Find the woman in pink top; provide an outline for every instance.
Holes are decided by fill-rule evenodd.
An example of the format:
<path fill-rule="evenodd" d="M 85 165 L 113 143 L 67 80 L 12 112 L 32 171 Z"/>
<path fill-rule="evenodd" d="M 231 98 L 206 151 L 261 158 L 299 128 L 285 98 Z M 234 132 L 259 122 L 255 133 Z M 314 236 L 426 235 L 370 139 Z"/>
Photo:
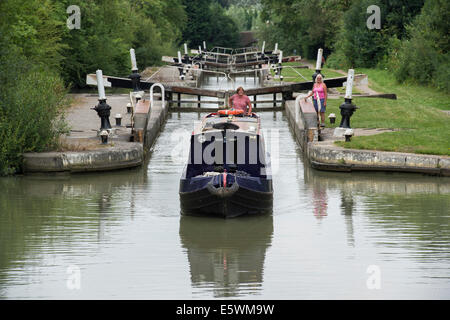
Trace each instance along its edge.
<path fill-rule="evenodd" d="M 237 93 L 230 97 L 229 100 L 229 105 L 233 107 L 236 110 L 241 110 L 245 113 L 243 114 L 251 115 L 252 111 L 252 104 L 249 98 L 245 93 L 243 88 L 239 87 L 236 91 Z M 248 108 L 248 113 L 247 110 L 247 106 Z"/>
<path fill-rule="evenodd" d="M 316 111 L 317 112 L 319 112 L 318 102 L 317 97 L 319 98 L 321 106 L 320 111 L 320 115 L 321 125 L 323 128 L 325 125 L 325 114 L 326 110 L 327 94 L 327 87 L 323 81 L 322 75 L 318 74 L 316 78 L 315 83 L 313 87 L 313 91 L 309 94 L 307 96 L 304 101 L 311 96 L 313 96 L 313 104 Z"/>

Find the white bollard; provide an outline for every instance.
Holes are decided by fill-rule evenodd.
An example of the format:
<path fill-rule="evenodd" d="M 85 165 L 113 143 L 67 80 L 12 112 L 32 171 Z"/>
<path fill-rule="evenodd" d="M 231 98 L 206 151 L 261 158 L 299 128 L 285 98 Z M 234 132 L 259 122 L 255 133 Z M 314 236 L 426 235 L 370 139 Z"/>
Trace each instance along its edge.
<path fill-rule="evenodd" d="M 200 45 L 198 48 L 199 48 L 199 54 L 202 54 L 202 50 Z"/>
<path fill-rule="evenodd" d="M 349 69 L 348 72 L 347 80 L 346 84 L 346 88 L 345 99 L 352 99 L 352 91 L 354 76 L 354 69 Z"/>
<path fill-rule="evenodd" d="M 323 53 L 323 49 L 319 48 L 321 49 L 318 49 L 318 51 L 316 63 L 316 70 L 321 70 L 322 57 Z"/>
<path fill-rule="evenodd" d="M 136 71 L 138 70 L 137 65 L 135 53 L 135 50 L 134 49 L 130 49 L 130 54 L 132 67 L 132 71 Z"/>
<path fill-rule="evenodd" d="M 178 53 L 178 63 L 180 63 L 181 65 L 182 61 L 181 53 L 179 50 Z"/>
<path fill-rule="evenodd" d="M 186 43 L 184 43 L 184 47 L 185 55 L 188 55 L 188 48 Z"/>
<path fill-rule="evenodd" d="M 278 50 L 278 43 L 276 43 L 275 46 L 275 48 L 273 52 L 274 53 L 276 54 Z"/>
<path fill-rule="evenodd" d="M 204 42 L 203 40 L 203 47 L 205 51 L 207 51 L 206 44 L 205 40 Z"/>
<path fill-rule="evenodd" d="M 265 48 L 265 41 L 263 41 L 261 53 L 264 54 Z"/>
<path fill-rule="evenodd" d="M 103 81 L 103 77 L 102 70 L 97 70 L 96 72 L 97 80 L 98 92 L 99 96 L 99 100 L 106 100 L 105 90 Z"/>

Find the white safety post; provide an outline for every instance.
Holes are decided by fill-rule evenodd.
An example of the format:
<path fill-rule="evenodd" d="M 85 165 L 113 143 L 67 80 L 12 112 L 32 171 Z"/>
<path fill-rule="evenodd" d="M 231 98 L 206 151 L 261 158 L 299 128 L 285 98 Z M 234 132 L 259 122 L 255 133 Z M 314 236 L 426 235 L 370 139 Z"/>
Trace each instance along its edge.
<path fill-rule="evenodd" d="M 279 62 L 277 63 L 281 64 L 282 63 L 283 55 L 283 51 L 280 51 L 279 56 Z"/>
<path fill-rule="evenodd" d="M 153 105 L 153 91 L 155 86 L 157 86 L 161 88 L 161 92 L 162 98 L 161 96 L 162 102 L 162 106 L 164 110 L 165 106 L 165 90 L 164 86 L 160 83 L 156 83 L 152 85 L 150 89 L 150 106 L 152 109 Z"/>
<path fill-rule="evenodd" d="M 265 41 L 263 41 L 261 53 L 264 54 L 265 50 Z"/>
<path fill-rule="evenodd" d="M 206 46 L 206 42 L 204 40 L 203 43 L 203 47 L 205 51 L 207 50 Z"/>
<path fill-rule="evenodd" d="M 178 63 L 180 63 L 181 65 L 182 61 L 181 53 L 179 50 L 178 53 Z"/>
<path fill-rule="evenodd" d="M 272 53 L 276 54 L 278 50 L 278 43 L 275 44 L 274 52 Z"/>
<path fill-rule="evenodd" d="M 197 47 L 199 48 L 199 54 L 203 53 L 202 52 L 201 46 Z"/>
<path fill-rule="evenodd" d="M 99 100 L 106 100 L 105 90 L 103 81 L 103 77 L 102 70 L 98 70 L 96 71 L 97 81 L 98 92 L 99 96 Z"/>
<path fill-rule="evenodd" d="M 348 72 L 347 80 L 346 84 L 346 88 L 345 99 L 352 99 L 352 91 L 354 76 L 354 69 L 349 69 Z"/>
<path fill-rule="evenodd" d="M 185 55 L 188 55 L 188 48 L 186 43 L 184 43 L 184 47 Z"/>
<path fill-rule="evenodd" d="M 316 63 L 316 70 L 321 70 L 322 57 L 323 53 L 323 49 L 319 48 L 321 49 L 318 49 L 318 51 Z"/>
<path fill-rule="evenodd" d="M 296 97 L 295 102 L 295 121 L 298 125 L 299 120 L 300 110 L 300 100 L 305 98 L 307 96 L 304 94 L 300 94 Z"/>
<path fill-rule="evenodd" d="M 132 71 L 136 71 L 138 70 L 137 65 L 135 51 L 134 49 L 130 49 L 130 54 L 132 67 Z"/>

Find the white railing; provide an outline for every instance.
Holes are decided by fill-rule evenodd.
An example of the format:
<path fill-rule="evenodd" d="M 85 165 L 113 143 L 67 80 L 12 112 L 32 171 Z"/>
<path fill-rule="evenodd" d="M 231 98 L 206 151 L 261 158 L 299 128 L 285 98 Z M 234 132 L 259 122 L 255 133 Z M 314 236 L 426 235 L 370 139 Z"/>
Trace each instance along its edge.
<path fill-rule="evenodd" d="M 150 108 L 153 108 L 154 97 L 153 90 L 154 92 L 154 87 L 157 86 L 161 89 L 162 109 L 163 108 L 164 110 L 165 106 L 165 90 L 164 86 L 160 83 L 154 83 L 150 88 Z"/>

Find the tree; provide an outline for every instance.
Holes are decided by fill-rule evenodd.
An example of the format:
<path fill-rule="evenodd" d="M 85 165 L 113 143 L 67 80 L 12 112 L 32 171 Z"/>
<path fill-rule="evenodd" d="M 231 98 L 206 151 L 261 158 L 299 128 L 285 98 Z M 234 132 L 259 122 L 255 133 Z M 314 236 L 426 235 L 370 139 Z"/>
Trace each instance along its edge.
<path fill-rule="evenodd" d="M 227 46 L 229 47 L 237 45 L 238 39 L 238 29 L 234 22 L 230 17 L 226 16 L 224 8 L 219 3 L 215 1 L 211 3 L 207 0 L 183 0 L 187 16 L 187 23 L 183 33 L 183 41 L 188 43 L 192 47 L 197 47 L 202 45 L 205 40 L 209 46 Z"/>
<path fill-rule="evenodd" d="M 338 32 L 344 10 L 349 5 L 349 1 L 339 0 L 331 0 L 327 1 L 317 0 L 288 0 L 284 1 L 268 0 L 261 0 L 262 6 L 261 21 L 258 27 L 259 31 L 259 38 L 267 40 L 269 38 L 268 45 L 273 46 L 275 42 L 279 43 L 279 47 L 288 52 L 296 51 L 306 58 L 315 58 L 317 53 L 317 48 L 323 48 L 325 56 L 331 51 L 337 31 Z"/>
<path fill-rule="evenodd" d="M 183 0 L 183 4 L 185 8 L 187 16 L 187 22 L 184 30 L 183 31 L 183 41 L 187 42 L 191 47 L 197 47 L 202 45 L 203 41 L 209 40 L 211 32 L 210 28 L 213 23 L 211 17 L 211 13 L 208 0 Z"/>
<path fill-rule="evenodd" d="M 383 62 L 388 51 L 393 42 L 392 38 L 402 38 L 405 33 L 405 27 L 418 13 L 423 4 L 423 0 L 404 1 L 374 0 L 357 0 L 352 2 L 351 6 L 344 13 L 340 30 L 336 37 L 332 55 L 328 60 L 329 66 L 338 68 L 359 67 L 374 67 Z M 366 23 L 370 15 L 367 12 L 367 8 L 372 5 L 380 7 L 381 29 L 368 29 Z"/>
<path fill-rule="evenodd" d="M 211 20 L 216 22 L 210 26 L 211 32 L 208 42 L 214 45 L 225 47 L 237 47 L 239 43 L 239 37 L 238 28 L 233 19 L 225 15 L 224 9 L 218 4 L 211 4 Z"/>
<path fill-rule="evenodd" d="M 18 54 L 25 57 L 35 65 L 41 65 L 52 69 L 59 70 L 64 57 L 62 52 L 65 47 L 61 40 L 62 38 L 63 21 L 59 16 L 58 6 L 54 4 L 51 0 L 2 0 L 0 3 L 0 32 L 5 44 Z"/>
<path fill-rule="evenodd" d="M 427 0 L 420 14 L 416 18 L 413 23 L 406 28 L 407 32 L 407 37 L 401 41 L 398 48 L 392 48 L 390 52 L 390 67 L 392 68 L 397 79 L 402 82 L 407 80 L 424 84 L 433 85 L 450 93 L 450 83 L 448 80 L 450 76 L 450 56 L 449 52 L 450 46 L 448 39 L 448 30 L 450 30 L 450 3 L 445 0 Z"/>

